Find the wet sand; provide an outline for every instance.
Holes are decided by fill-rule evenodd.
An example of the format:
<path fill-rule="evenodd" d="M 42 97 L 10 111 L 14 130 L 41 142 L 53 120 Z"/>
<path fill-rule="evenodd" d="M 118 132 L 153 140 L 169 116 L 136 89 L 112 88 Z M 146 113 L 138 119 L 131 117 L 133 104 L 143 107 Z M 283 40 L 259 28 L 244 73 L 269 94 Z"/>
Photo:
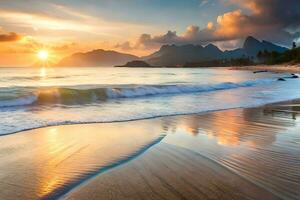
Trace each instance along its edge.
<path fill-rule="evenodd" d="M 62 126 L 43 128 L 0 137 L 0 199 L 6 200 L 25 199 L 153 199 L 299 199 L 300 195 L 300 125 L 298 117 L 300 110 L 300 105 L 298 101 L 291 101 L 258 108 L 244 109 L 238 109 L 195 115 L 178 116 L 119 123 Z"/>
<path fill-rule="evenodd" d="M 162 143 L 152 148 L 138 159 L 131 162 L 127 165 L 114 169 L 110 172 L 96 178 L 92 181 L 76 190 L 72 193 L 68 194 L 64 199 L 133 199 L 189 199 L 260 199 L 261 196 L 265 199 L 280 199 L 269 192 L 258 187 L 210 160 L 194 152 L 184 148 L 178 147 L 168 144 Z"/>

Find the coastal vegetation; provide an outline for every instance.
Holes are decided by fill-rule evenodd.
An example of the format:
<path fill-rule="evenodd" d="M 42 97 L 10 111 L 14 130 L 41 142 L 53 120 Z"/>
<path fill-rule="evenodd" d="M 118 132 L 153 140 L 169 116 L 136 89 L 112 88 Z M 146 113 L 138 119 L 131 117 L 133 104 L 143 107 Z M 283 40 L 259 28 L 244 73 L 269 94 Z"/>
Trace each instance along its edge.
<path fill-rule="evenodd" d="M 297 63 L 299 63 L 300 61 L 300 47 L 297 47 L 295 43 L 293 43 L 293 48 L 281 53 L 274 51 L 271 52 L 266 50 L 262 51 L 259 51 L 257 55 L 258 62 L 261 64 L 266 64 L 270 65 L 288 63 L 292 64 Z"/>
<path fill-rule="evenodd" d="M 206 61 L 191 63 L 187 62 L 183 67 L 200 67 L 198 66 L 205 67 L 222 67 L 239 66 L 246 66 L 253 65 L 255 64 L 253 60 L 254 59 L 248 58 L 235 58 L 237 59 L 231 58 L 233 59 L 228 59 L 216 60 Z"/>

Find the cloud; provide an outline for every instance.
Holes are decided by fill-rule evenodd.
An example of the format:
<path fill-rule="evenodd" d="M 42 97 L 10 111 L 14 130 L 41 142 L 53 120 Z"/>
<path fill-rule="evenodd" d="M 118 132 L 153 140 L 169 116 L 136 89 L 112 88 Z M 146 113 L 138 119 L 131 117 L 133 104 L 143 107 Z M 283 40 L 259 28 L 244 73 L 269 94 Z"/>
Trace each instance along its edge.
<path fill-rule="evenodd" d="M 224 47 L 231 46 L 233 44 L 240 44 L 240 42 L 231 42 L 234 41 L 239 41 L 250 35 L 262 39 L 267 40 L 288 46 L 295 40 L 299 39 L 300 35 L 300 8 L 300 0 L 290 0 L 287 2 L 280 0 L 222 0 L 225 2 L 236 5 L 240 8 L 223 14 L 218 16 L 217 17 L 215 23 L 211 22 L 208 22 L 207 26 L 201 29 L 199 26 L 192 25 L 188 27 L 184 33 L 178 35 L 176 31 L 169 30 L 166 34 L 152 36 L 152 35 L 145 33 L 138 38 L 135 44 L 126 43 L 127 47 L 134 48 L 142 48 L 147 49 L 156 48 L 164 44 L 178 44 L 178 45 L 191 43 L 194 44 L 206 44 L 212 42 L 217 43 Z M 206 1 L 201 1 L 205 3 Z M 224 45 L 221 44 L 222 41 Z"/>
<path fill-rule="evenodd" d="M 15 11 L 10 11 L 0 10 L 1 18 L 8 23 L 13 24 L 17 27 L 28 27 L 37 29 L 56 30 L 62 30 L 83 31 L 91 31 L 92 27 L 88 25 L 73 21 L 56 18 L 47 15 L 41 14 L 30 13 Z"/>
<path fill-rule="evenodd" d="M 114 46 L 114 48 L 120 49 L 125 51 L 129 51 L 133 49 L 133 48 L 130 43 L 131 42 L 127 41 L 123 43 L 119 43 Z"/>
<path fill-rule="evenodd" d="M 213 22 L 208 22 L 207 26 L 207 30 L 208 28 L 209 30 L 214 28 L 214 26 Z"/>
<path fill-rule="evenodd" d="M 86 37 L 87 34 L 89 34 L 93 37 L 112 38 L 116 38 L 121 37 L 116 33 L 127 28 L 128 30 L 124 35 L 128 34 L 132 30 L 139 30 L 145 27 L 144 26 L 132 23 L 126 23 L 114 21 L 109 21 L 105 20 L 100 17 L 89 15 L 85 13 L 69 7 L 57 4 L 47 4 L 43 6 L 48 6 L 49 10 L 45 11 L 38 11 L 30 12 L 25 10 L 27 9 L 21 10 L 16 8 L 10 9 L 0 9 L 1 23 L 6 27 L 10 27 L 27 32 L 27 34 L 29 29 L 31 34 L 42 34 L 46 37 L 51 35 L 62 38 L 62 35 L 66 36 L 70 38 L 77 36 Z"/>
<path fill-rule="evenodd" d="M 228 0 L 229 3 L 239 5 L 241 9 L 226 13 L 224 15 L 218 16 L 217 21 L 219 26 L 216 31 L 217 35 L 222 35 L 228 38 L 239 38 L 244 37 L 247 35 L 251 35 L 283 44 L 289 45 L 292 41 L 299 37 L 300 20 L 300 2 L 297 0 L 289 0 L 288 3 L 284 1 L 280 0 Z M 246 12 L 251 12 L 248 14 L 243 14 Z"/>
<path fill-rule="evenodd" d="M 22 39 L 22 36 L 14 32 L 11 32 L 7 34 L 0 34 L 0 42 L 12 42 L 17 41 Z"/>
<path fill-rule="evenodd" d="M 57 53 L 58 52 L 65 52 L 71 50 L 77 46 L 77 43 L 73 42 L 66 42 L 68 41 L 53 43 L 48 43 L 48 44 L 38 40 L 35 38 L 29 36 L 25 36 L 23 41 L 19 44 L 19 48 L 23 48 L 27 50 L 25 51 L 28 53 L 33 53 L 41 49 L 45 49 L 53 51 Z"/>
<path fill-rule="evenodd" d="M 221 39 L 216 37 L 215 34 L 214 26 L 211 21 L 207 26 L 207 28 L 201 29 L 197 26 L 191 26 L 187 27 L 186 31 L 181 35 L 177 34 L 177 32 L 168 30 L 166 34 L 152 36 L 151 34 L 146 34 L 146 33 L 139 36 L 139 37 L 134 44 L 130 44 L 129 42 L 125 42 L 126 46 L 132 48 L 152 49 L 160 47 L 161 45 L 168 44 L 176 44 L 180 45 L 193 43 L 194 44 L 207 44 L 205 43 L 221 40 Z M 122 47 L 119 45 L 115 47 Z"/>
<path fill-rule="evenodd" d="M 72 42 L 64 44 L 50 45 L 49 48 L 55 51 L 67 51 L 71 49 L 71 50 L 77 46 L 78 45 L 74 42 Z"/>
<path fill-rule="evenodd" d="M 200 3 L 200 7 L 202 7 L 208 4 L 209 2 L 209 0 L 201 0 Z"/>
<path fill-rule="evenodd" d="M 241 39 L 234 39 L 236 40 L 232 40 L 224 41 L 214 42 L 214 44 L 218 46 L 220 49 L 225 50 L 232 50 L 237 48 L 238 47 L 242 46 L 243 42 L 245 41 Z"/>

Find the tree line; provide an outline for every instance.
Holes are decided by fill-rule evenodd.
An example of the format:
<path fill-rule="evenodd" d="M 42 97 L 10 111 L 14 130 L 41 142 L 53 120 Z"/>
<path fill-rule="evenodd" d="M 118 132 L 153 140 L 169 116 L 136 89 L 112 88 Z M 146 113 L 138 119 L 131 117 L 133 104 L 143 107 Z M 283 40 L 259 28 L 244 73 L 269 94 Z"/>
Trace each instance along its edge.
<path fill-rule="evenodd" d="M 197 62 L 188 62 L 182 67 L 222 67 L 239 66 L 248 66 L 253 65 L 255 64 L 252 57 L 242 57 L 242 58 L 222 59 L 216 60 L 212 60 Z"/>
<path fill-rule="evenodd" d="M 262 51 L 259 51 L 257 55 L 258 62 L 261 64 L 266 64 L 270 65 L 286 63 L 299 63 L 300 61 L 300 47 L 297 47 L 295 42 L 293 42 L 292 49 L 286 51 L 282 53 L 279 53 L 275 51 L 270 52 L 266 50 Z"/>

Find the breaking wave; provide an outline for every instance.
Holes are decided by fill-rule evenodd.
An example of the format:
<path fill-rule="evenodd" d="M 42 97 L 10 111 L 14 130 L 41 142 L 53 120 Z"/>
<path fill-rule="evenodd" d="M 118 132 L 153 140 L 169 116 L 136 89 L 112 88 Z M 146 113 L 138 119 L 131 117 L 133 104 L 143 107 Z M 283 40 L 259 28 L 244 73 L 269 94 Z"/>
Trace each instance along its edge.
<path fill-rule="evenodd" d="M 141 85 L 113 87 L 101 87 L 84 89 L 80 88 L 55 87 L 35 88 L 16 88 L 12 89 L 6 88 L 0 88 L 0 107 L 4 107 L 23 106 L 37 104 L 87 104 L 105 101 L 110 99 L 133 98 L 152 96 L 156 96 L 176 94 L 196 93 L 232 89 L 243 87 L 252 87 L 264 84 L 269 84 L 275 81 L 274 79 L 261 79 L 259 80 L 251 80 L 237 83 L 227 82 L 217 84 L 197 85 L 185 85 L 181 84 L 177 85 Z"/>

